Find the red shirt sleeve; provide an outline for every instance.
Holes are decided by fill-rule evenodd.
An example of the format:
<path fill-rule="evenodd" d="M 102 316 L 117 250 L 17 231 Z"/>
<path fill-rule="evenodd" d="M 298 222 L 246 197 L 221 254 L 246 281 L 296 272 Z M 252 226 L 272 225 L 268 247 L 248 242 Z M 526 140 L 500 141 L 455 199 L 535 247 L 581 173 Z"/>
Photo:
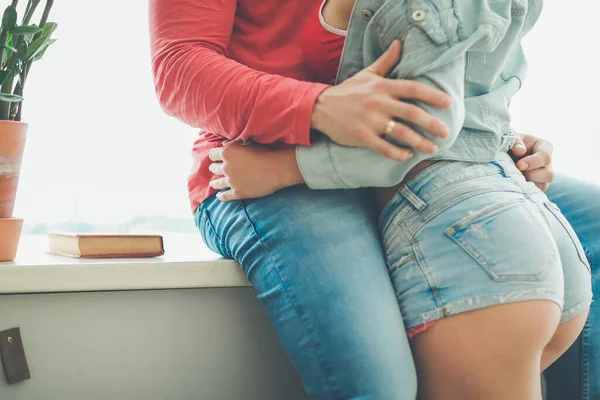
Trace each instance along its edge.
<path fill-rule="evenodd" d="M 237 0 L 150 0 L 150 31 L 153 72 L 158 99 L 164 111 L 191 126 L 200 128 L 227 139 L 265 143 L 310 144 L 310 124 L 313 107 L 317 97 L 328 86 L 260 72 L 227 57 L 227 49 L 234 23 Z"/>

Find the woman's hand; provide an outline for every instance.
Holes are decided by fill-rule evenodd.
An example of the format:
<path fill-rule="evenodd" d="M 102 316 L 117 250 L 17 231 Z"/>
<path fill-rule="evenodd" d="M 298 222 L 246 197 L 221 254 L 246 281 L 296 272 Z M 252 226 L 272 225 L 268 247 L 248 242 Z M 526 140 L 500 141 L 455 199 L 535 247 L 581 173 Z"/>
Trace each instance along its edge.
<path fill-rule="evenodd" d="M 513 159 L 516 163 L 518 169 L 521 170 L 526 179 L 537 185 L 542 191 L 546 191 L 554 178 L 554 174 L 551 162 L 552 162 L 553 146 L 549 142 L 531 135 L 521 134 L 517 134 L 517 141 L 510 152 Z"/>
<path fill-rule="evenodd" d="M 249 145 L 236 142 L 230 142 L 219 148 L 212 149 L 208 155 L 213 162 L 208 169 L 216 176 L 209 185 L 215 189 L 220 190 L 229 189 L 217 193 L 218 200 L 227 201 L 264 197 L 286 187 L 296 185 L 304 182 L 296 161 L 295 149 L 273 150 L 261 145 Z"/>
<path fill-rule="evenodd" d="M 401 44 L 396 40 L 389 48 L 375 63 L 339 85 L 331 87 L 322 92 L 315 105 L 312 117 L 312 127 L 330 137 L 333 141 L 343 145 L 370 148 L 389 158 L 400 161 L 404 161 L 412 157 L 412 150 L 394 145 L 381 137 L 390 121 L 400 119 L 421 127 L 434 135 L 445 138 L 449 135 L 449 130 L 441 121 L 417 106 L 402 101 L 399 99 L 414 99 L 442 108 L 448 108 L 452 99 L 442 91 L 421 83 L 408 80 L 389 79 L 383 78 L 397 65 L 401 51 Z M 432 141 L 402 123 L 398 122 L 389 136 L 425 153 L 433 154 L 437 153 L 437 146 Z"/>

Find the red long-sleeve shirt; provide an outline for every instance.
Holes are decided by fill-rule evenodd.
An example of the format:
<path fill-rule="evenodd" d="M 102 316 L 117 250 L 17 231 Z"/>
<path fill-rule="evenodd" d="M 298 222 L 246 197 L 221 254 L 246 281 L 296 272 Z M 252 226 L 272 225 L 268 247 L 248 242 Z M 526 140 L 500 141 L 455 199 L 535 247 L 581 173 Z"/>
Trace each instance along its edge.
<path fill-rule="evenodd" d="M 150 0 L 150 31 L 153 71 L 157 96 L 164 111 L 193 127 L 201 129 L 193 148 L 194 165 L 188 183 L 191 205 L 194 210 L 205 198 L 216 192 L 209 185 L 212 175 L 208 169 L 210 162 L 208 155 L 210 149 L 221 145 L 224 140 L 252 141 L 261 143 L 310 144 L 310 120 L 316 97 L 328 86 L 308 81 L 315 79 L 303 62 L 301 44 L 303 28 L 319 0 Z"/>

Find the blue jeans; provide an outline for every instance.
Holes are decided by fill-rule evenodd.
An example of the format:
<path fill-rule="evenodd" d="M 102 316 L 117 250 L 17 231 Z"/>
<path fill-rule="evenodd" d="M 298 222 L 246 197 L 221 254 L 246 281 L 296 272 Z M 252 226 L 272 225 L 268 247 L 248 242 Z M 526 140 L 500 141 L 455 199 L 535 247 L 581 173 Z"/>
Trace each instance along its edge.
<path fill-rule="evenodd" d="M 554 364 L 545 373 L 548 392 L 548 400 L 595 400 L 600 398 L 600 305 L 596 300 L 591 306 L 588 319 L 581 335 L 569 350 Z M 594 293 L 600 293 L 600 236 L 600 187 L 595 185 L 562 176 L 558 176 L 547 192 L 548 198 L 557 204 L 576 232 L 584 248 L 592 269 L 592 289 Z"/>
<path fill-rule="evenodd" d="M 313 399 L 414 400 L 416 393 L 416 374 L 402 319 L 387 270 L 379 238 L 376 208 L 368 190 L 347 190 L 313 191 L 304 186 L 296 186 L 262 199 L 222 203 L 213 196 L 202 203 L 196 215 L 201 234 L 209 247 L 224 256 L 238 260 L 255 289 L 281 341 L 302 379 L 306 390 Z"/>
<path fill-rule="evenodd" d="M 226 203 L 221 203 L 213 196 L 203 202 L 196 214 L 196 221 L 203 239 L 212 250 L 224 256 L 238 260 L 254 287 L 281 341 L 302 379 L 307 392 L 315 399 L 341 399 L 372 400 L 386 399 L 414 400 L 416 393 L 416 375 L 402 319 L 381 248 L 375 203 L 367 190 L 310 191 L 305 185 L 286 189 L 266 198 Z M 600 251 L 600 238 L 591 232 L 600 232 L 600 211 L 594 209 L 600 189 L 559 178 L 552 190 L 550 199 L 559 205 L 577 232 L 587 251 Z M 567 390 L 557 381 L 580 381 L 596 385 L 582 369 L 594 374 L 592 324 L 588 323 L 578 348 L 585 347 L 585 352 L 557 362 L 551 372 L 560 376 L 553 382 L 549 382 L 549 391 Z M 573 400 L 579 397 L 569 395 L 553 398 Z M 587 386 L 578 390 L 589 393 L 596 388 Z M 590 319 L 593 323 L 595 308 L 593 304 Z"/>

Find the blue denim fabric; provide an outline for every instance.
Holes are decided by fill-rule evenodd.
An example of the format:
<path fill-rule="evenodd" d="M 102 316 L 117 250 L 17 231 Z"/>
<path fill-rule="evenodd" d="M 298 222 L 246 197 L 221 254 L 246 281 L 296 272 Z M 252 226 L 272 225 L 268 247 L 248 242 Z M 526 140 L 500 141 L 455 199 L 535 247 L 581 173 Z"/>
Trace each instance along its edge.
<path fill-rule="evenodd" d="M 406 327 L 410 328 L 442 318 L 495 305 L 532 300 L 550 300 L 562 307 L 562 323 L 588 310 L 591 302 L 590 268 L 583 249 L 575 234 L 558 209 L 535 184 L 527 181 L 506 153 L 503 159 L 491 163 L 441 162 L 423 171 L 407 183 L 390 202 L 380 216 L 383 242 L 391 278 Z"/>
<path fill-rule="evenodd" d="M 595 400 L 600 399 L 600 304 L 596 300 L 591 306 L 588 320 L 581 335 L 569 350 L 545 372 L 549 400 Z M 596 293 L 600 293 L 600 239 L 600 186 L 562 176 L 557 176 L 547 193 L 550 200 L 557 204 L 574 229 L 584 248 L 592 269 L 592 290 Z"/>
<path fill-rule="evenodd" d="M 410 169 L 425 158 L 484 162 L 496 159 L 498 153 L 506 152 L 514 142 L 508 105 L 524 80 L 527 66 L 520 42 L 536 22 L 541 12 L 542 0 L 458 1 L 444 0 L 356 0 L 337 78 L 339 83 L 368 66 L 381 55 L 394 39 L 400 39 L 404 42 L 402 59 L 390 74 L 391 78 L 416 80 L 444 90 L 454 99 L 451 109 L 437 109 L 421 102 L 416 104 L 445 122 L 452 132 L 448 139 L 440 139 L 417 127 L 412 127 L 434 141 L 440 148 L 439 153 L 433 156 L 416 151 L 413 159 L 400 163 L 388 159 L 368 149 L 345 147 L 332 142 L 327 137 L 320 137 L 312 147 L 298 146 L 297 161 L 307 184 L 313 189 L 327 189 L 384 186 L 393 186 L 401 181 Z"/>
<path fill-rule="evenodd" d="M 212 250 L 241 262 L 291 359 L 301 376 L 308 392 L 316 399 L 368 399 L 393 398 L 413 400 L 416 389 L 416 376 L 401 317 L 380 246 L 375 203 L 362 191 L 309 191 L 304 185 L 279 192 L 267 198 L 243 202 L 221 203 L 213 195 L 198 208 L 196 219 L 201 235 Z M 581 336 L 566 354 L 547 370 L 548 400 L 600 400 L 600 306 L 595 301 L 591 307 L 589 319 Z M 557 204 L 570 222 L 581 241 L 592 267 L 594 291 L 600 293 L 600 275 L 597 262 L 600 256 L 600 187 L 558 175 L 547 194 L 550 200 Z"/>
<path fill-rule="evenodd" d="M 312 191 L 301 185 L 278 192 L 266 198 L 224 204 L 213 196 L 204 201 L 197 212 L 197 223 L 204 240 L 213 251 L 238 260 L 253 285 L 287 352 L 300 375 L 307 391 L 315 399 L 414 400 L 416 393 L 416 375 L 403 323 L 387 270 L 381 247 L 375 204 L 366 191 Z"/>

